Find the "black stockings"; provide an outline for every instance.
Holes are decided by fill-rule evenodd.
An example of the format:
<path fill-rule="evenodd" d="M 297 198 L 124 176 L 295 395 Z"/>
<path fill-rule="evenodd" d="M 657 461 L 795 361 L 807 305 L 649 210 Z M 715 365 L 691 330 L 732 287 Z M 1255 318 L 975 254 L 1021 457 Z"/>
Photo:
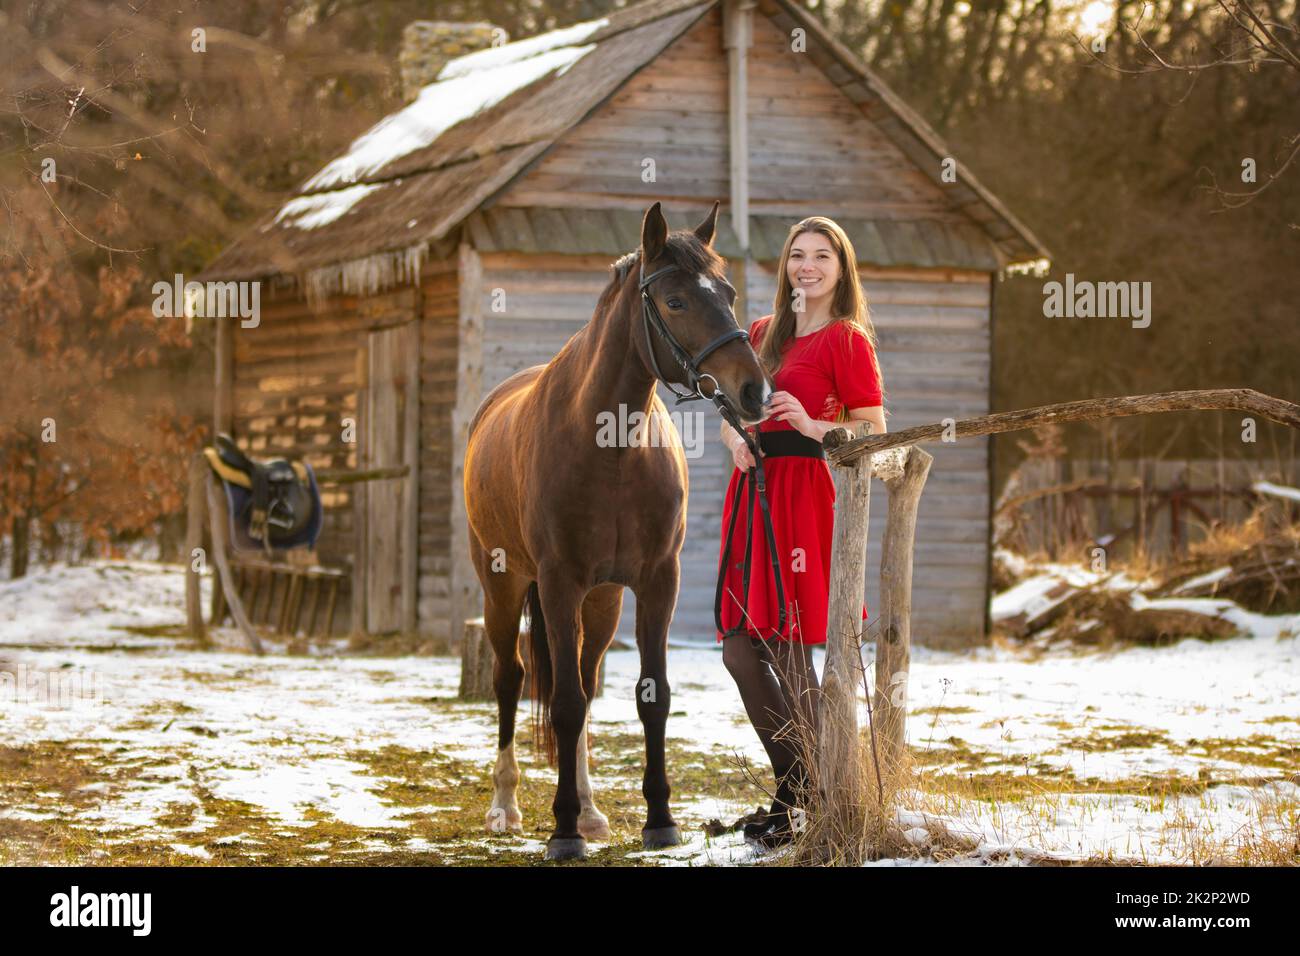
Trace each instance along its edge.
<path fill-rule="evenodd" d="M 807 784 L 807 775 L 796 734 L 802 734 L 811 749 L 817 740 L 817 714 L 820 689 L 809 646 L 793 641 L 773 640 L 769 642 L 759 641 L 746 634 L 737 634 L 724 639 L 723 656 L 725 666 L 736 682 L 746 711 L 771 761 L 777 784 L 777 791 L 771 813 L 785 812 L 794 805 L 794 794 Z"/>

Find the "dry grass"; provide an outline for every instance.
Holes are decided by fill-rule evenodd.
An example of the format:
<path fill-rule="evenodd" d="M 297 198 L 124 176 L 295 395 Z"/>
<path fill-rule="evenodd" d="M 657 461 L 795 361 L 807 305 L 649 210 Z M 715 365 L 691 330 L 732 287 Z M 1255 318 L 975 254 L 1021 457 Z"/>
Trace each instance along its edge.
<path fill-rule="evenodd" d="M 1252 776 L 1229 781 L 1254 791 L 1239 825 L 1226 831 L 1221 808 L 1214 805 L 1224 795 L 1207 776 L 1187 779 L 1177 774 L 1128 780 L 1078 780 L 1070 772 L 954 775 L 929 767 L 907 746 L 895 757 L 884 744 L 878 714 L 871 713 L 861 728 L 837 727 L 837 734 L 855 734 L 856 743 L 852 790 L 828 801 L 818 769 L 818 737 L 805 721 L 793 720 L 781 733 L 796 746 L 810 772 L 809 786 L 797 795 L 801 810 L 794 813 L 795 839 L 786 851 L 766 857 L 763 864 L 791 866 L 859 866 L 872 860 L 913 858 L 939 862 L 972 855 L 986 842 L 988 828 L 1002 835 L 1018 859 L 1038 865 L 1183 865 L 1255 866 L 1300 865 L 1300 799 L 1268 790 L 1265 785 L 1280 778 Z M 1135 809 L 1159 816 L 1141 829 L 1132 828 L 1124 846 L 1103 852 L 1044 850 L 1060 843 L 1063 832 L 1084 830 L 1098 820 L 1131 818 Z M 981 854 L 991 863 L 1010 856 L 1012 851 L 1000 848 Z M 1131 746 L 1150 746 L 1150 741 L 1133 739 Z"/>

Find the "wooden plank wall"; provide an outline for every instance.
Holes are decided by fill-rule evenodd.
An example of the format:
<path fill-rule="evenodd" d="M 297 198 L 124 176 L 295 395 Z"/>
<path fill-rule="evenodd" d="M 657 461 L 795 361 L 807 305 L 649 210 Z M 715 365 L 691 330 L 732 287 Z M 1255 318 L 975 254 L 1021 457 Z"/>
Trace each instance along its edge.
<path fill-rule="evenodd" d="M 233 426 L 237 441 L 255 457 L 303 458 L 316 469 L 357 467 L 357 445 L 344 442 L 343 419 L 357 417 L 357 351 L 364 336 L 366 316 L 356 296 L 334 297 L 314 312 L 303 298 L 282 294 L 262 305 L 260 325 L 244 329 L 234 322 L 234 391 Z M 352 494 L 347 486 L 324 491 L 324 525 L 317 549 L 321 562 L 330 566 L 349 566 L 354 549 Z M 346 621 L 348 616 L 339 613 L 335 620 Z"/>
<path fill-rule="evenodd" d="M 417 614 L 419 632 L 444 638 L 450 636 L 450 565 L 452 520 L 465 521 L 464 515 L 452 515 L 452 413 L 457 391 L 457 358 L 458 278 L 455 260 L 427 264 L 421 279 L 422 315 L 420 342 L 420 384 L 421 404 L 419 461 L 421 470 L 419 520 Z"/>
<path fill-rule="evenodd" d="M 726 55 L 722 49 L 721 7 L 704 17 L 590 117 L 562 137 L 534 167 L 497 200 L 499 206 L 625 206 L 643 209 L 653 200 L 685 201 L 697 206 L 730 199 Z M 920 170 L 803 54 L 791 51 L 788 37 L 756 10 L 748 67 L 750 214 L 779 214 L 798 219 L 811 214 L 896 220 L 935 220 L 969 224 L 970 220 L 951 207 L 940 188 Z M 655 160 L 655 182 L 642 180 L 643 160 Z M 686 226 L 671 219 L 670 228 Z"/>
<path fill-rule="evenodd" d="M 286 292 L 265 296 L 259 327 L 247 330 L 235 324 L 233 373 L 234 389 L 233 425 L 237 439 L 256 456 L 302 458 L 318 469 L 359 467 L 358 450 L 365 426 L 358 397 L 364 387 L 359 364 L 369 331 L 418 320 L 425 311 L 430 321 L 421 324 L 421 466 L 430 471 L 430 480 L 419 482 L 420 590 L 422 597 L 434 586 L 429 575 L 446 572 L 446 541 L 449 524 L 446 436 L 450 399 L 455 390 L 455 262 L 427 262 L 419 291 L 412 284 L 371 296 L 337 296 L 311 307 L 301 296 Z M 351 567 L 357 551 L 354 496 L 348 485 L 324 490 L 325 522 L 316 552 L 326 566 Z M 356 441 L 344 441 L 344 419 L 356 421 Z M 350 619 L 350 608 L 342 607 L 335 617 L 340 624 Z M 446 354 L 450 334 L 450 367 Z M 424 612 L 437 611 L 426 603 Z"/>
<path fill-rule="evenodd" d="M 753 15 L 753 43 L 748 56 L 750 204 L 751 214 L 785 213 L 796 219 L 813 214 L 891 220 L 971 221 L 950 206 L 941 189 L 909 160 L 850 99 L 841 94 L 807 54 L 791 51 L 791 39 L 758 10 Z"/>
<path fill-rule="evenodd" d="M 727 59 L 721 47 L 721 8 L 711 11 L 660 54 L 651 66 L 640 72 L 593 115 L 560 138 L 535 168 L 520 178 L 499 201 L 502 206 L 568 206 L 639 205 L 642 210 L 653 200 L 689 200 L 695 205 L 719 199 L 725 202 L 730 194 L 727 142 Z M 643 181 L 643 160 L 654 159 L 655 180 Z M 686 226 L 670 218 L 671 229 Z"/>
<path fill-rule="evenodd" d="M 484 318 L 482 395 L 518 370 L 548 362 L 591 317 L 595 304 L 610 279 L 609 266 L 612 260 L 610 256 L 529 256 L 520 254 L 496 253 L 483 255 L 482 314 Z"/>

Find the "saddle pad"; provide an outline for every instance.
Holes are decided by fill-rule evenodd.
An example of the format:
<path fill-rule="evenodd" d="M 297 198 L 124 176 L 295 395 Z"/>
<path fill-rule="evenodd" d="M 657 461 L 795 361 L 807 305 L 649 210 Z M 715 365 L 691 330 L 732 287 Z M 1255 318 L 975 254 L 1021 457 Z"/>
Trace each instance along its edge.
<path fill-rule="evenodd" d="M 246 474 L 221 462 L 214 449 L 209 448 L 204 451 L 211 466 L 220 479 L 227 499 L 230 533 L 230 545 L 233 551 L 265 552 L 264 543 L 249 534 L 249 522 L 252 500 L 251 482 Z M 277 549 L 288 549 L 315 546 L 323 525 L 323 510 L 319 489 L 311 466 L 305 462 L 292 462 L 295 472 L 307 484 L 312 506 L 312 518 L 303 529 L 288 539 L 272 539 L 271 546 Z"/>

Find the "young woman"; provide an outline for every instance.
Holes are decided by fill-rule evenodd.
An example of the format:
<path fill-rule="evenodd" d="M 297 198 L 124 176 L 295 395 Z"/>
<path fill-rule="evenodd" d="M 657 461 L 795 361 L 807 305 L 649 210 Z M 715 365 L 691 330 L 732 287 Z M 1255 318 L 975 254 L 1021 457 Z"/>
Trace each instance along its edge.
<path fill-rule="evenodd" d="M 737 683 L 747 713 L 769 756 L 778 785 L 772 807 L 763 821 L 746 825 L 745 837 L 773 847 L 791 840 L 790 811 L 809 780 L 787 723 L 816 737 L 819 686 L 810 646 L 826 642 L 835 487 L 820 444 L 826 432 L 845 420 L 871 422 L 873 434 L 885 432 L 882 379 L 875 352 L 876 340 L 858 275 L 854 248 L 843 230 L 829 218 L 813 216 L 794 225 L 783 247 L 773 314 L 757 319 L 750 329 L 751 341 L 775 386 L 765 418 L 757 427 L 787 610 L 785 629 L 778 634 L 778 610 L 765 531 L 760 520 L 750 529 L 748 492 L 742 490 L 733 546 L 726 556 L 721 620 L 724 664 Z M 754 461 L 742 437 L 723 422 L 721 436 L 731 450 L 735 467 L 723 506 L 721 563 L 734 493 Z M 752 541 L 749 593 L 742 593 L 746 534 Z"/>

